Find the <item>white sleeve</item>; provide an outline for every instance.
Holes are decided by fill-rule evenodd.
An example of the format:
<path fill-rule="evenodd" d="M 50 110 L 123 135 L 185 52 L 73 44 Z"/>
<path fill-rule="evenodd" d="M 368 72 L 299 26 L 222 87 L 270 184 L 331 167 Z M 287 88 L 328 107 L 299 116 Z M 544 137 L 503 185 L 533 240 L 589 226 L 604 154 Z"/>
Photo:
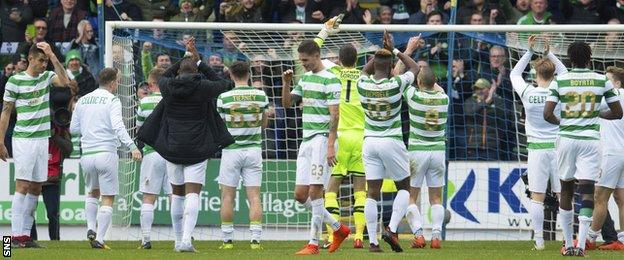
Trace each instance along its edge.
<path fill-rule="evenodd" d="M 221 118 L 225 121 L 226 121 L 226 114 L 224 112 L 223 106 L 223 102 L 221 96 L 221 94 L 217 99 L 217 110 Z"/>
<path fill-rule="evenodd" d="M 111 103 L 110 118 L 112 127 L 118 138 L 124 146 L 132 150 L 137 148 L 133 141 L 126 130 L 125 126 L 123 122 L 121 104 L 118 98 L 113 98 Z"/>
<path fill-rule="evenodd" d="M 617 93 L 611 81 L 609 80 L 608 79 L 605 83 L 605 91 L 603 95 L 604 95 L 606 103 L 613 103 L 618 102 L 620 101 L 620 97 Z"/>
<path fill-rule="evenodd" d="M 510 74 L 510 78 L 514 91 L 521 97 L 529 85 L 523 78 L 522 74 L 525 69 L 530 61 L 532 56 L 532 51 L 527 51 L 518 61 L 511 71 Z"/>
<path fill-rule="evenodd" d="M 549 52 L 547 56 L 550 60 L 554 63 L 556 71 L 554 72 L 558 75 L 561 75 L 567 73 L 568 71 L 564 64 L 561 61 L 553 52 Z"/>
<path fill-rule="evenodd" d="M 80 105 L 80 101 L 79 99 L 77 103 L 76 101 L 76 105 L 73 112 L 72 111 L 72 115 L 70 123 L 70 134 L 73 135 L 81 135 L 80 122 L 82 106 Z"/>
<path fill-rule="evenodd" d="M 408 71 L 397 77 L 400 79 L 401 91 L 402 93 L 405 89 L 405 88 L 413 83 L 415 79 L 415 75 L 410 71 Z"/>
<path fill-rule="evenodd" d="M 558 88 L 558 84 L 556 80 L 552 80 L 549 86 L 549 91 L 550 89 L 551 93 L 547 98 L 547 101 L 549 101 L 557 103 L 559 102 L 559 95 Z"/>

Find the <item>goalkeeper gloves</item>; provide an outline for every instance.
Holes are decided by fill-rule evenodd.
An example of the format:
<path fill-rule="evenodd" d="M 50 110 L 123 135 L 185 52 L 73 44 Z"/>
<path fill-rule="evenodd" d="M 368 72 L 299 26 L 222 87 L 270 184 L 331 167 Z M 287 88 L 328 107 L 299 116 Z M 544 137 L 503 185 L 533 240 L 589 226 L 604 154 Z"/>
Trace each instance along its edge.
<path fill-rule="evenodd" d="M 318 38 L 324 41 L 328 36 L 331 36 L 336 34 L 340 31 L 339 26 L 341 24 L 343 17 L 344 19 L 344 14 L 340 14 L 330 19 L 326 22 L 323 24 L 325 25 L 317 35 L 317 39 Z"/>

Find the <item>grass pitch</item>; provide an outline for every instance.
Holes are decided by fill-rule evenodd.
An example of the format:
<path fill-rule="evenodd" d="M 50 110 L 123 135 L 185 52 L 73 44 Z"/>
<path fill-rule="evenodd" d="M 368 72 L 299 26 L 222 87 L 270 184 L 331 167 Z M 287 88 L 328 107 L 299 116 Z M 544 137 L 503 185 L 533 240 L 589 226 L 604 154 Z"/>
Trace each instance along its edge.
<path fill-rule="evenodd" d="M 194 244 L 199 253 L 173 253 L 173 241 L 154 241 L 152 250 L 138 250 L 139 241 L 108 241 L 107 243 L 113 250 L 99 250 L 91 249 L 87 241 L 44 241 L 39 243 L 47 248 L 40 249 L 12 249 L 12 258 L 19 259 L 55 260 L 82 259 L 128 259 L 132 260 L 143 259 L 250 259 L 258 260 L 265 259 L 290 259 L 295 258 L 294 253 L 304 245 L 305 241 L 263 241 L 264 250 L 250 250 L 247 241 L 236 241 L 234 250 L 219 250 L 220 241 L 195 241 Z M 441 250 L 428 249 L 411 249 L 407 240 L 401 240 L 405 251 L 401 253 L 395 253 L 391 251 L 388 245 L 381 241 L 381 246 L 386 252 L 379 254 L 370 254 L 367 249 L 352 249 L 352 242 L 349 240 L 344 243 L 342 248 L 330 255 L 326 250 L 322 250 L 318 259 L 345 259 L 350 260 L 373 259 L 416 259 L 416 257 L 427 257 L 424 259 L 477 259 L 481 260 L 504 259 L 552 259 L 562 257 L 559 252 L 561 242 L 547 242 L 547 248 L 543 251 L 531 251 L 532 241 L 473 241 L 469 242 L 459 241 L 443 241 Z M 624 251 L 588 251 L 586 256 L 604 259 L 624 259 Z"/>

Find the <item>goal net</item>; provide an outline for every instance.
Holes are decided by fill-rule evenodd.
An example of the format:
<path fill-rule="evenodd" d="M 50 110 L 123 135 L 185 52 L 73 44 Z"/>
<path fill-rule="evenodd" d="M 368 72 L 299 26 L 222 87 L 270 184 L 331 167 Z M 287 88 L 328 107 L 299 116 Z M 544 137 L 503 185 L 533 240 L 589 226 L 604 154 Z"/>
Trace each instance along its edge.
<path fill-rule="evenodd" d="M 607 66 L 618 65 L 622 55 L 620 27 L 609 32 L 568 33 L 571 27 L 561 26 L 559 32 L 540 33 L 532 32 L 529 27 L 506 26 L 498 32 L 470 31 L 460 27 L 442 26 L 436 27 L 410 26 L 387 26 L 393 34 L 396 48 L 403 49 L 410 37 L 422 34 L 425 45 L 412 55 L 419 65 L 432 67 L 440 84 L 452 99 L 449 109 L 447 132 L 447 183 L 444 204 L 451 218 L 445 227 L 446 240 L 529 240 L 532 236 L 531 222 L 527 209 L 529 201 L 523 179 L 526 169 L 527 146 L 524 131 L 524 110 L 509 81 L 509 72 L 526 49 L 526 37 L 532 33 L 538 34 L 538 54 L 547 38 L 553 52 L 567 64 L 566 49 L 568 44 L 577 40 L 589 42 L 594 50 L 593 69 L 602 73 Z M 158 24 L 141 22 L 121 23 L 107 22 L 106 65 L 121 68 L 125 76 L 119 90 L 127 99 L 124 103 L 124 117 L 133 137 L 137 84 L 144 80 L 148 66 L 157 66 L 157 55 L 168 54 L 174 63 L 184 55 L 184 40 L 194 36 L 205 62 L 220 73 L 235 60 L 246 60 L 251 62 L 251 85 L 264 90 L 270 99 L 269 125 L 263 133 L 263 165 L 262 200 L 264 233 L 265 240 L 295 240 L 308 238 L 309 212 L 293 199 L 297 151 L 302 138 L 301 107 L 285 108 L 281 106 L 281 73 L 289 68 L 295 70 L 295 80 L 305 72 L 298 62 L 296 47 L 303 39 L 313 39 L 321 25 L 281 24 L 222 24 L 168 23 Z M 382 26 L 343 25 L 341 33 L 328 38 L 322 49 L 322 57 L 336 61 L 339 48 L 346 44 L 356 44 L 359 53 L 358 66 L 362 66 L 381 45 Z M 218 156 L 208 162 L 206 185 L 200 196 L 200 215 L 194 237 L 198 239 L 220 239 L 219 219 L 220 197 L 217 181 L 219 162 Z M 126 203 L 129 207 L 117 211 L 117 227 L 123 227 L 129 239 L 140 238 L 139 221 L 140 197 L 138 193 L 138 168 L 120 168 L 121 196 L 117 203 Z M 153 239 L 173 240 L 170 226 L 168 198 L 163 195 L 156 201 Z M 235 239 L 248 239 L 248 210 L 244 188 L 239 185 L 235 205 Z M 341 187 L 339 197 L 342 221 L 353 227 L 352 210 L 352 189 L 348 177 Z M 479 89 L 494 86 L 493 104 L 484 109 L 475 109 L 469 105 L 477 98 Z M 422 189 L 421 206 L 426 230 L 431 227 L 429 204 L 426 189 Z M 557 204 L 546 204 L 552 217 L 545 226 L 548 236 L 558 234 L 554 220 Z M 406 138 L 409 127 L 406 104 L 402 104 L 403 131 Z M 533 75 L 528 67 L 524 78 L 530 83 Z M 404 222 L 398 230 L 403 233 L 411 233 Z M 381 212 L 389 217 L 392 208 L 385 207 Z M 151 43 L 151 48 L 145 49 L 145 42 Z M 463 31 L 452 34 L 452 28 Z"/>

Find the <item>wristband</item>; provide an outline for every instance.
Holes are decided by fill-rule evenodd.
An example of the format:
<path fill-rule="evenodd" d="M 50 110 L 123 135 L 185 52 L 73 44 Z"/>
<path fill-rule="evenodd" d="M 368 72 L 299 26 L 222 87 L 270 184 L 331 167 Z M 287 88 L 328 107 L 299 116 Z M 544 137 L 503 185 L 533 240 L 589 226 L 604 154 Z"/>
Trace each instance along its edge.
<path fill-rule="evenodd" d="M 398 49 L 394 48 L 392 52 L 395 56 L 399 54 L 400 52 Z"/>

